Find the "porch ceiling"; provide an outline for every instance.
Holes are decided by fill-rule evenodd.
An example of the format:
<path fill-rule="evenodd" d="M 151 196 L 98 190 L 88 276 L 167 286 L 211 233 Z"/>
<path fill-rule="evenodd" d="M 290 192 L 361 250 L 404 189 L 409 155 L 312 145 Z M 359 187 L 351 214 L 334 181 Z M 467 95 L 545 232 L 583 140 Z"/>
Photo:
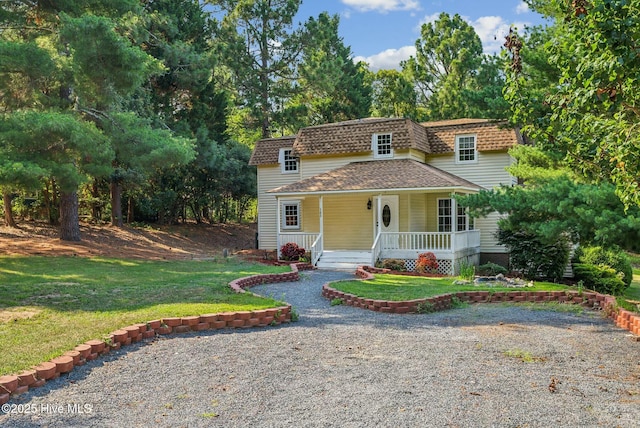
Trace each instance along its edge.
<path fill-rule="evenodd" d="M 277 195 L 296 194 L 352 192 L 402 190 L 417 190 L 438 189 L 450 191 L 461 190 L 475 192 L 483 188 L 471 182 L 427 164 L 407 159 L 398 160 L 381 160 L 350 163 L 342 167 L 268 191 Z"/>

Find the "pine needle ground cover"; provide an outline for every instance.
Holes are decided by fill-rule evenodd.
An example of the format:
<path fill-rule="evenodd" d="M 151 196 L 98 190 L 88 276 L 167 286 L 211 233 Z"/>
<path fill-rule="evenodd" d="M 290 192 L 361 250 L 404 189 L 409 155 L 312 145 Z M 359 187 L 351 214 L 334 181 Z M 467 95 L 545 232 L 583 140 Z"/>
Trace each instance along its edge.
<path fill-rule="evenodd" d="M 257 297 L 249 293 L 237 294 L 230 290 L 228 283 L 234 279 L 255 274 L 285 272 L 290 268 L 247 263 L 231 258 L 214 261 L 137 261 L 101 258 L 57 257 L 0 257 L 0 375 L 14 373 L 55 357 L 88 340 L 101 338 L 110 332 L 125 326 L 161 318 L 186 316 L 233 311 L 257 310 L 278 306 L 283 303 L 273 299 Z"/>

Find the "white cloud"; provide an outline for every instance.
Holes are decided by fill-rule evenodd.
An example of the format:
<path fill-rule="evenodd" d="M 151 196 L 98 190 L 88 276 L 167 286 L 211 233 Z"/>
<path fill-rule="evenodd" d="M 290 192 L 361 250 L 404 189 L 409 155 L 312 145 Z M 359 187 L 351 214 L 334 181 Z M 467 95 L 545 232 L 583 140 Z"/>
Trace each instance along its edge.
<path fill-rule="evenodd" d="M 528 4 L 523 1 L 516 7 L 516 14 L 521 14 L 528 13 L 530 10 Z"/>
<path fill-rule="evenodd" d="M 421 29 L 424 24 L 435 23 L 438 19 L 440 15 L 440 13 L 433 13 L 435 14 L 425 16 L 423 19 L 421 19 L 418 25 L 417 30 L 419 34 L 421 30 Z"/>
<path fill-rule="evenodd" d="M 388 49 L 377 54 L 367 57 L 358 56 L 354 58 L 354 62 L 363 61 L 369 64 L 369 69 L 374 72 L 381 69 L 400 69 L 400 62 L 409 59 L 410 56 L 415 56 L 416 52 L 415 46 L 405 46 L 398 49 Z"/>
<path fill-rule="evenodd" d="M 513 26 L 517 28 L 523 28 L 529 23 L 521 22 L 507 23 L 501 16 L 483 16 L 474 21 L 469 20 L 466 18 L 470 25 L 472 25 L 482 42 L 484 52 L 491 54 L 499 52 L 505 40 L 505 36 L 509 33 L 509 29 Z"/>
<path fill-rule="evenodd" d="M 362 12 L 375 11 L 386 13 L 391 11 L 406 10 L 419 10 L 420 6 L 419 2 L 416 0 L 342 0 L 342 3 L 355 9 Z"/>

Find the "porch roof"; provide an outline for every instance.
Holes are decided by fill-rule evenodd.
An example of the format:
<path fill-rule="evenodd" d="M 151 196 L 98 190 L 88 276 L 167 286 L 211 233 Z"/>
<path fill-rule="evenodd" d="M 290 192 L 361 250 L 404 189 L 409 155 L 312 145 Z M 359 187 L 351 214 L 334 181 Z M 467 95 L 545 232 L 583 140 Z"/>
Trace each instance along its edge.
<path fill-rule="evenodd" d="M 383 160 L 356 162 L 348 164 L 342 167 L 301 180 L 294 183 L 269 190 L 268 193 L 279 195 L 293 195 L 321 193 L 338 193 L 383 191 L 396 190 L 400 191 L 423 190 L 461 190 L 475 192 L 483 188 L 471 182 L 427 164 L 408 159 L 400 159 L 398 160 Z"/>

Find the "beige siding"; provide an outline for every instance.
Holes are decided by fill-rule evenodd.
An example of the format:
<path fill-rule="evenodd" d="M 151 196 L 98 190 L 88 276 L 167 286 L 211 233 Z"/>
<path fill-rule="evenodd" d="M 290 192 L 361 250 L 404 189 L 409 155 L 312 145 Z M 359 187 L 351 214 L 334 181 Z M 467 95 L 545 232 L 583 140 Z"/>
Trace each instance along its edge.
<path fill-rule="evenodd" d="M 497 222 L 500 218 L 500 214 L 496 212 L 497 213 L 492 213 L 485 217 L 476 219 L 475 222 L 475 228 L 481 231 L 480 239 L 481 245 L 481 252 L 486 253 L 507 253 L 507 249 L 503 246 L 496 243 L 495 234 L 498 228 L 497 226 Z"/>
<path fill-rule="evenodd" d="M 258 194 L 258 237 L 260 249 L 275 249 L 277 245 L 277 203 L 274 195 L 266 193 L 267 191 L 283 185 L 292 183 L 300 179 L 300 174 L 282 174 L 280 165 L 270 165 L 266 166 L 259 166 L 257 170 Z"/>
<path fill-rule="evenodd" d="M 456 164 L 453 152 L 447 155 L 429 157 L 426 162 L 431 165 L 456 175 L 488 189 L 496 187 L 502 184 L 509 185 L 514 183 L 514 178 L 504 169 L 513 163 L 513 158 L 506 152 L 479 152 L 477 163 L 463 164 Z"/>
<path fill-rule="evenodd" d="M 429 164 L 464 178 L 487 189 L 491 189 L 503 185 L 514 185 L 517 180 L 504 169 L 513 163 L 513 158 L 506 152 L 479 152 L 478 162 L 473 164 L 456 164 L 453 153 L 447 155 L 430 157 L 428 160 Z M 488 253 L 505 253 L 506 249 L 502 246 L 497 244 L 494 236 L 497 229 L 496 221 L 500 218 L 499 213 L 493 213 L 481 219 L 476 219 L 475 225 L 481 232 L 481 252 Z"/>
<path fill-rule="evenodd" d="M 367 195 L 342 195 L 338 196 L 325 196 L 323 205 L 324 209 L 324 248 L 328 250 L 369 250 L 373 243 L 373 216 L 374 210 L 367 210 L 366 206 L 369 198 Z"/>
<path fill-rule="evenodd" d="M 410 195 L 406 194 L 400 194 L 398 200 L 399 198 L 399 231 L 409 231 L 410 217 L 409 212 L 410 202 L 409 204 Z"/>
<path fill-rule="evenodd" d="M 319 197 L 306 197 L 302 202 L 301 210 L 302 220 L 302 227 L 301 232 L 314 233 L 320 233 L 319 210 Z"/>
<path fill-rule="evenodd" d="M 410 159 L 416 160 L 416 161 L 424 163 L 425 161 L 425 155 L 426 154 L 421 151 L 413 149 L 411 149 L 406 157 Z"/>
<path fill-rule="evenodd" d="M 359 162 L 373 160 L 373 156 L 371 153 L 367 155 L 339 156 L 316 158 L 302 158 L 300 163 L 301 179 L 311 177 L 346 165 L 353 162 Z"/>
<path fill-rule="evenodd" d="M 426 195 L 422 194 L 409 194 L 409 218 L 408 231 L 413 232 L 420 232 L 427 231 L 427 215 L 426 217 L 427 202 Z"/>

